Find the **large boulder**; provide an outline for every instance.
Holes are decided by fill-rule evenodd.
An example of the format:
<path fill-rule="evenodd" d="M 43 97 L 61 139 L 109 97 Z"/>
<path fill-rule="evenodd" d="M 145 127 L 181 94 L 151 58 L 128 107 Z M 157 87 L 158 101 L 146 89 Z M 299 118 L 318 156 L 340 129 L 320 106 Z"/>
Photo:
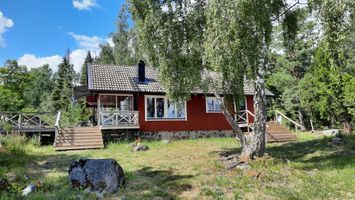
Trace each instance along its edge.
<path fill-rule="evenodd" d="M 123 186 L 126 178 L 122 168 L 115 160 L 111 159 L 79 159 L 81 160 L 72 162 L 69 168 L 69 181 L 73 187 L 84 188 L 93 192 L 102 194 L 109 193 L 114 193 L 118 192 L 119 187 Z"/>

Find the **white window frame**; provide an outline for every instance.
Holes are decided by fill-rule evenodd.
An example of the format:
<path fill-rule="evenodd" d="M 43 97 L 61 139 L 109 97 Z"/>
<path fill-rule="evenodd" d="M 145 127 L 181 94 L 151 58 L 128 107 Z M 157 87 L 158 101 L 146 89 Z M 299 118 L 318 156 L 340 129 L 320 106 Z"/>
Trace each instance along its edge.
<path fill-rule="evenodd" d="M 220 110 L 209 110 L 208 107 L 208 100 L 207 102 L 208 98 L 212 98 L 216 99 L 217 103 L 218 102 L 216 97 L 212 96 L 205 96 L 205 105 L 206 113 L 222 113 L 222 109 Z M 221 97 L 222 98 L 222 102 L 225 100 L 223 99 L 225 98 Z"/>
<path fill-rule="evenodd" d="M 184 107 L 185 117 L 183 118 L 166 118 L 168 117 L 162 118 L 148 118 L 147 115 L 147 98 L 163 98 L 164 100 L 164 115 L 167 116 L 168 114 L 168 103 L 167 103 L 169 99 L 164 95 L 145 95 L 144 99 L 144 103 L 145 121 L 187 121 L 187 103 L 188 102 L 184 101 Z M 155 102 L 155 107 L 156 107 L 156 103 Z M 155 113 L 156 111 L 156 109 L 155 108 Z"/>

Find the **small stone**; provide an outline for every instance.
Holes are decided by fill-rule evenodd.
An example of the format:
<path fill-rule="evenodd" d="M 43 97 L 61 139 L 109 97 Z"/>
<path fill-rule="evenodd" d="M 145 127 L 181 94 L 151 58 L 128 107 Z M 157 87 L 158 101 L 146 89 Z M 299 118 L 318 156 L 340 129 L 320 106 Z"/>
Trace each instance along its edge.
<path fill-rule="evenodd" d="M 96 198 L 99 199 L 103 199 L 104 197 L 104 196 L 103 192 L 100 192 L 96 191 L 95 194 Z"/>
<path fill-rule="evenodd" d="M 17 180 L 17 174 L 13 172 L 8 172 L 7 174 L 6 172 L 6 177 L 9 182 L 13 182 Z"/>
<path fill-rule="evenodd" d="M 143 145 L 139 143 L 140 144 L 138 144 L 131 149 L 134 151 L 145 151 L 149 150 L 149 147 L 147 145 Z"/>
<path fill-rule="evenodd" d="M 241 163 L 236 166 L 237 169 L 245 170 L 250 169 L 250 165 L 246 163 Z"/>
<path fill-rule="evenodd" d="M 35 191 L 36 187 L 35 185 L 31 183 L 31 184 L 28 185 L 22 192 L 22 196 L 26 196 L 30 193 Z"/>
<path fill-rule="evenodd" d="M 171 144 L 171 141 L 169 140 L 162 140 L 161 142 L 164 144 Z"/>
<path fill-rule="evenodd" d="M 332 144 L 337 146 L 342 145 L 344 144 L 344 140 L 340 138 L 333 138 L 331 141 Z"/>

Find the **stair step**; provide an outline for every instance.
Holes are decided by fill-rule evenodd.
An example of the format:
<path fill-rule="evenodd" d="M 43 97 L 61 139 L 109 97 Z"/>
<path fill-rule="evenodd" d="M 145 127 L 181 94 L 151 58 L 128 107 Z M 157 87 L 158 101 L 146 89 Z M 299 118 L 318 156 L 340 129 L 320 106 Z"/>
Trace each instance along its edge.
<path fill-rule="evenodd" d="M 60 130 L 60 133 L 69 134 L 85 134 L 83 133 L 88 134 L 102 133 L 100 131 L 96 131 L 92 130 L 93 131 L 89 130 L 91 131 L 72 131 Z"/>
<path fill-rule="evenodd" d="M 70 146 L 58 147 L 54 147 L 54 149 L 58 151 L 59 150 L 75 150 L 90 149 L 95 149 L 104 148 L 104 146 L 102 145 L 76 145 L 74 146 Z"/>
<path fill-rule="evenodd" d="M 58 139 L 57 138 L 56 143 L 61 143 L 65 142 L 63 143 L 79 142 L 102 142 L 102 139 L 101 138 L 97 138 L 91 139 L 92 138 L 89 138 L 85 139 Z"/>
<path fill-rule="evenodd" d="M 78 142 L 74 142 L 72 143 L 56 143 L 55 146 L 56 147 L 73 146 L 103 146 L 102 142 L 86 142 L 82 143 Z"/>

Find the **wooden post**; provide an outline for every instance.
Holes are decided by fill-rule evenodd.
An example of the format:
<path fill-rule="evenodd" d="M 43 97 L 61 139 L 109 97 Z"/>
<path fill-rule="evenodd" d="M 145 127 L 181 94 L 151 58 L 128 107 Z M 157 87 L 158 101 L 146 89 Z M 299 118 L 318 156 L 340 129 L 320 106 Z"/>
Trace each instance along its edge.
<path fill-rule="evenodd" d="M 310 119 L 311 129 L 312 129 L 312 133 L 314 133 L 314 128 L 312 119 Z"/>
<path fill-rule="evenodd" d="M 21 122 L 22 120 L 21 113 L 19 114 L 18 123 L 18 129 L 22 128 L 21 127 Z"/>
<path fill-rule="evenodd" d="M 43 127 L 42 126 L 42 118 L 39 114 L 39 128 Z"/>

